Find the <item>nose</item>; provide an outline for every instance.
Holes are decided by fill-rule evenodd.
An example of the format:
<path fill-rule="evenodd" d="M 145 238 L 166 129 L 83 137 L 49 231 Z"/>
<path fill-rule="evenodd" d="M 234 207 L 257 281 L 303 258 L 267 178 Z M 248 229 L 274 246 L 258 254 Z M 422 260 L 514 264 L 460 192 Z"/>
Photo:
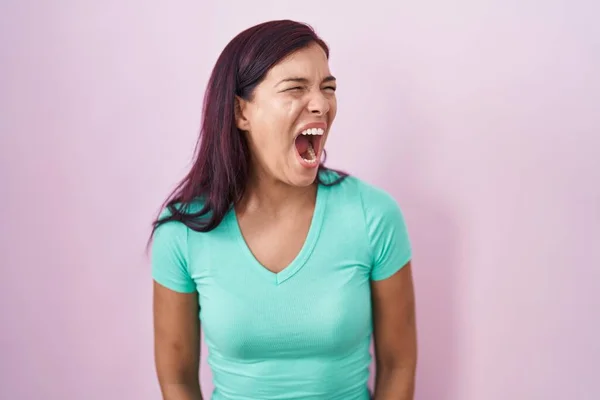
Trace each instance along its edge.
<path fill-rule="evenodd" d="M 308 109 L 310 113 L 318 116 L 325 115 L 329 110 L 329 103 L 324 95 L 319 91 L 312 92 L 308 105 Z"/>

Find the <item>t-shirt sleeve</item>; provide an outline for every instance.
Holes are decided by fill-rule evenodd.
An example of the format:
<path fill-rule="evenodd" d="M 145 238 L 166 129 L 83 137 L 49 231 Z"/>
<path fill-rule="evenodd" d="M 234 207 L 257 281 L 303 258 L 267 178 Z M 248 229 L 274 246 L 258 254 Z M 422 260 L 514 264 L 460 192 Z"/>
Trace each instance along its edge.
<path fill-rule="evenodd" d="M 412 256 L 412 249 L 408 231 L 404 216 L 396 200 L 388 193 L 380 189 L 368 186 L 363 195 L 363 206 L 365 214 L 366 224 L 371 248 L 372 260 L 371 280 L 383 280 L 393 275 L 409 262 Z"/>
<path fill-rule="evenodd" d="M 151 250 L 151 260 L 152 278 L 160 284 L 174 291 L 185 293 L 190 293 L 195 291 L 195 284 L 188 271 L 187 250 L 187 228 L 183 223 L 175 221 L 169 221 L 159 226 L 154 233 Z"/>

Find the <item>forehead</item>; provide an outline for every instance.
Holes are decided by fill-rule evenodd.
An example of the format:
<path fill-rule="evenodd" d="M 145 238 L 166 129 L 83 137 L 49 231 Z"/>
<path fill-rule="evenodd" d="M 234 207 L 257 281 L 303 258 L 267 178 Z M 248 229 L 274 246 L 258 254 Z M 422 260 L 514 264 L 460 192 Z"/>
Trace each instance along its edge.
<path fill-rule="evenodd" d="M 323 49 L 317 44 L 312 44 L 293 53 L 271 68 L 264 80 L 279 80 L 291 77 L 302 77 L 310 80 L 317 79 L 330 75 L 329 65 L 327 57 Z"/>

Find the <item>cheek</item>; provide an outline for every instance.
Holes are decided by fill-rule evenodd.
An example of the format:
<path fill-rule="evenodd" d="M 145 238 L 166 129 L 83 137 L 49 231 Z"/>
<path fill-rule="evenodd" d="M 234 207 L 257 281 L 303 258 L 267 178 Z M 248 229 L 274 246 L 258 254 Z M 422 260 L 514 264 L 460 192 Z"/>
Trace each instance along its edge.
<path fill-rule="evenodd" d="M 263 114 L 262 123 L 262 130 L 266 147 L 273 149 L 277 149 L 281 150 L 282 146 L 289 147 L 290 142 L 293 135 L 292 131 L 295 123 L 300 116 L 302 109 L 298 101 L 288 100 L 274 102 L 268 113 Z"/>
<path fill-rule="evenodd" d="M 289 119 L 283 114 L 273 112 L 261 119 L 260 125 L 255 125 L 255 129 L 251 132 L 252 150 L 262 159 L 267 163 L 272 162 L 279 158 L 290 148 L 291 138 Z"/>
<path fill-rule="evenodd" d="M 330 106 L 329 110 L 330 118 L 332 119 L 336 116 L 337 110 L 337 99 L 334 97 L 328 101 Z"/>
<path fill-rule="evenodd" d="M 305 106 L 301 100 L 295 99 L 287 98 L 279 104 L 279 109 L 277 114 L 280 121 L 281 125 L 286 125 L 289 127 L 298 118 L 302 111 Z"/>
<path fill-rule="evenodd" d="M 275 98 L 263 105 L 260 111 L 260 114 L 257 114 L 255 120 L 261 125 L 259 129 L 267 130 L 280 129 L 280 127 L 290 123 L 290 119 L 298 112 L 298 103 L 288 98 Z"/>
<path fill-rule="evenodd" d="M 250 138 L 252 146 L 252 151 L 267 163 L 274 162 L 282 157 L 287 157 L 289 151 L 294 145 L 292 138 L 294 133 L 293 130 L 305 107 L 300 100 L 288 97 L 281 96 L 261 102 L 260 107 L 257 107 L 252 115 L 252 129 L 250 134 Z"/>

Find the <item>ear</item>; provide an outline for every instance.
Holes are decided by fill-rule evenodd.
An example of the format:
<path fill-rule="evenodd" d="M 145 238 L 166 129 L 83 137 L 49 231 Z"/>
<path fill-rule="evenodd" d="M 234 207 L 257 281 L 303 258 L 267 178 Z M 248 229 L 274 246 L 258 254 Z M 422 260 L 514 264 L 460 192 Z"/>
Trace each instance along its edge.
<path fill-rule="evenodd" d="M 249 121 L 246 116 L 247 110 L 247 101 L 242 98 L 238 96 L 235 96 L 235 101 L 234 110 L 235 114 L 236 126 L 242 131 L 250 131 L 250 125 Z"/>

